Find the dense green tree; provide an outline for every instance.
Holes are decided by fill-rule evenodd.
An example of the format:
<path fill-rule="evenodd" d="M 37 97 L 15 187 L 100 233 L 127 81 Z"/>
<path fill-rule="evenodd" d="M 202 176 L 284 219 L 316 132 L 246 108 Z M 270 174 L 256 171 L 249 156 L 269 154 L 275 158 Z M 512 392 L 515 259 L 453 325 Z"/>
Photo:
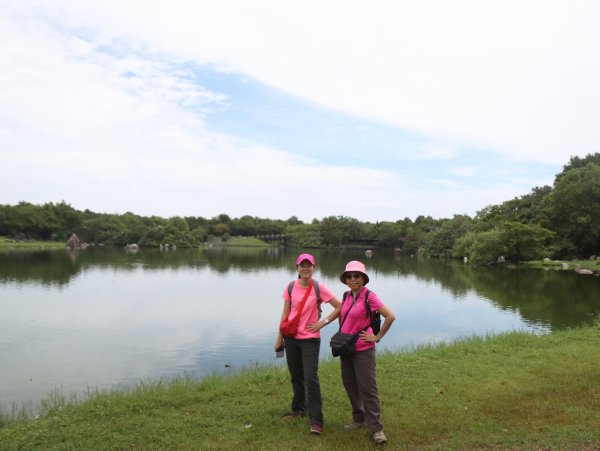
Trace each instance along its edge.
<path fill-rule="evenodd" d="M 450 219 L 441 219 L 435 229 L 432 233 L 427 248 L 427 254 L 433 257 L 451 257 L 453 254 L 453 248 L 456 240 L 465 235 L 468 231 L 472 229 L 473 219 L 466 215 L 455 215 Z"/>
<path fill-rule="evenodd" d="M 121 224 L 123 229 L 123 233 L 122 233 L 125 244 L 139 243 L 144 232 L 145 226 L 142 218 L 130 212 L 127 212 L 120 217 Z"/>
<path fill-rule="evenodd" d="M 304 223 L 295 216 L 292 216 L 286 221 L 287 225 L 293 226 L 298 225 L 300 225 Z"/>
<path fill-rule="evenodd" d="M 555 233 L 538 225 L 532 225 L 515 222 L 507 222 L 502 224 L 499 229 L 500 237 L 505 248 L 505 254 L 502 255 L 509 260 L 517 262 L 544 258 L 548 244 Z"/>
<path fill-rule="evenodd" d="M 499 257 L 506 254 L 506 247 L 501 234 L 497 227 L 492 230 L 476 233 L 476 234 L 467 253 L 472 264 L 490 264 L 496 262 Z"/>
<path fill-rule="evenodd" d="M 499 205 L 490 205 L 477 212 L 476 219 L 488 224 L 491 227 L 504 221 L 508 221 L 519 222 L 527 224 L 539 224 L 546 227 L 549 225 L 550 207 L 548 197 L 552 190 L 551 186 L 533 187 L 531 193 L 506 201 Z"/>
<path fill-rule="evenodd" d="M 452 256 L 456 258 L 461 258 L 467 257 L 468 259 L 471 254 L 472 249 L 478 234 L 482 232 L 473 231 L 469 231 L 464 235 L 456 239 L 452 251 Z"/>
<path fill-rule="evenodd" d="M 378 239 L 378 230 L 377 228 L 378 224 L 375 224 L 370 222 L 367 222 L 363 223 L 358 223 L 360 224 L 361 232 L 361 238 L 363 238 L 369 240 L 374 240 Z"/>
<path fill-rule="evenodd" d="M 192 230 L 196 229 L 197 227 L 201 227 L 205 229 L 208 229 L 208 220 L 202 217 L 197 217 L 189 216 L 184 218 L 188 224 L 189 225 L 189 229 Z"/>
<path fill-rule="evenodd" d="M 81 233 L 78 234 L 82 241 L 105 244 L 115 244 L 122 245 L 127 244 L 125 231 L 119 217 L 112 214 L 104 214 L 100 215 L 95 215 L 82 221 L 81 229 Z"/>
<path fill-rule="evenodd" d="M 552 229 L 558 233 L 559 237 L 574 244 L 577 254 L 582 257 L 600 253 L 600 164 L 589 163 L 582 167 L 576 167 L 567 171 L 556 181 L 554 189 L 550 197 L 552 209 Z"/>
<path fill-rule="evenodd" d="M 402 247 L 402 253 L 406 255 L 417 255 L 422 253 L 426 248 L 428 241 L 428 233 L 422 230 L 418 227 L 411 227 L 406 234 L 403 240 Z"/>
<path fill-rule="evenodd" d="M 226 214 L 221 214 L 216 217 L 212 218 L 209 222 L 214 224 L 218 223 L 225 224 L 229 226 L 231 226 L 232 222 L 232 220 L 230 216 Z"/>
<path fill-rule="evenodd" d="M 183 246 L 187 247 L 195 245 L 195 240 L 190 232 L 188 222 L 182 217 L 175 216 L 168 219 L 165 228 L 165 242 L 172 245 Z"/>
<path fill-rule="evenodd" d="M 378 239 L 381 246 L 388 248 L 401 248 L 403 239 L 405 232 L 404 227 L 400 224 L 392 222 L 388 222 L 384 221 L 379 223 L 375 226 L 376 235 L 376 239 Z"/>
<path fill-rule="evenodd" d="M 582 158 L 575 156 L 571 157 L 568 163 L 563 166 L 563 170 L 555 176 L 555 184 L 568 172 L 572 169 L 581 168 L 586 167 L 589 163 L 593 163 L 600 166 L 600 153 L 595 153 L 593 154 L 589 154 Z"/>
<path fill-rule="evenodd" d="M 538 259 L 545 255 L 546 247 L 553 235 L 552 232 L 537 225 L 531 225 L 514 222 L 504 222 L 490 230 L 480 231 L 472 231 L 457 239 L 452 253 L 456 257 L 467 256 L 472 264 L 490 264 L 496 262 L 502 256 L 507 260 L 516 262 L 524 260 Z"/>
<path fill-rule="evenodd" d="M 262 219 L 258 219 L 257 224 L 258 230 L 258 234 L 263 235 L 278 235 L 283 234 L 286 227 L 285 221 L 280 220 Z"/>
<path fill-rule="evenodd" d="M 261 219 L 247 215 L 238 219 L 234 219 L 231 224 L 230 230 L 232 235 L 237 236 L 249 236 L 258 235 L 258 224 Z"/>
<path fill-rule="evenodd" d="M 342 241 L 348 239 L 358 239 L 362 238 L 361 229 L 361 225 L 358 220 L 349 217 L 339 216 L 329 216 L 321 220 L 320 227 L 321 240 L 323 245 L 333 247 L 341 245 Z"/>
<path fill-rule="evenodd" d="M 145 228 L 143 235 L 140 239 L 139 244 L 143 246 L 153 247 L 157 247 L 168 242 L 166 238 L 167 222 L 164 218 L 153 216 L 144 220 Z"/>
<path fill-rule="evenodd" d="M 400 223 L 407 228 L 402 242 L 402 252 L 407 255 L 416 255 L 426 253 L 432 236 L 432 232 L 436 229 L 438 221 L 434 220 L 433 217 L 420 215 L 415 220 L 413 223 L 407 222 L 406 219 Z"/>
<path fill-rule="evenodd" d="M 9 236 L 13 235 L 12 230 L 9 225 L 10 217 L 10 210 L 13 208 L 9 205 L 0 205 L 0 236 Z"/>
<path fill-rule="evenodd" d="M 319 224 L 301 224 L 297 225 L 290 225 L 285 229 L 285 233 L 291 235 L 291 241 L 293 245 L 305 248 L 316 248 L 321 247 L 322 243 L 321 242 L 320 228 Z"/>
<path fill-rule="evenodd" d="M 415 220 L 413 224 L 413 227 L 418 229 L 426 233 L 431 233 L 435 229 L 437 225 L 437 221 L 430 216 L 419 215 Z"/>
<path fill-rule="evenodd" d="M 42 207 L 26 202 L 19 202 L 15 207 L 7 206 L 4 210 L 4 224 L 0 227 L 6 235 L 17 237 L 22 237 L 28 239 L 50 239 L 52 232 L 52 227 L 48 222 L 48 215 Z"/>
<path fill-rule="evenodd" d="M 199 243 L 205 242 L 208 236 L 208 234 L 207 229 L 201 226 L 197 226 L 190 232 L 196 242 Z"/>
<path fill-rule="evenodd" d="M 226 224 L 222 223 L 218 223 L 214 224 L 209 225 L 209 234 L 219 237 L 221 237 L 225 234 L 230 234 L 231 230 L 230 226 Z"/>

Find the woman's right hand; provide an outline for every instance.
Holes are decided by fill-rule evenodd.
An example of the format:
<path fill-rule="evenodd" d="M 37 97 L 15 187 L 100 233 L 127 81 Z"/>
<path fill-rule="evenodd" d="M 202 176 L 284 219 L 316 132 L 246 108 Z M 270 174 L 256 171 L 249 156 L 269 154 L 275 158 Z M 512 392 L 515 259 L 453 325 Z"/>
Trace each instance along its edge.
<path fill-rule="evenodd" d="M 282 347 L 284 345 L 283 338 L 281 335 L 282 334 L 279 334 L 275 344 L 274 349 L 276 351 Z"/>

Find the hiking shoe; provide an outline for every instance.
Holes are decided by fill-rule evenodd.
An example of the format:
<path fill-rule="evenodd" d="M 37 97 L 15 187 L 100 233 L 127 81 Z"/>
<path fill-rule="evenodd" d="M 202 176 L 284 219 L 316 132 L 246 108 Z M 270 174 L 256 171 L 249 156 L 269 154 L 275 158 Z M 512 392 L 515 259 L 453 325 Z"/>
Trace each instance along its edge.
<path fill-rule="evenodd" d="M 365 423 L 361 423 L 353 422 L 350 424 L 348 424 L 344 426 L 344 429 L 347 430 L 355 430 L 361 428 L 365 426 Z"/>
<path fill-rule="evenodd" d="M 373 434 L 373 438 L 375 442 L 376 443 L 381 444 L 386 442 L 387 440 L 383 432 L 384 431 L 378 431 Z"/>
<path fill-rule="evenodd" d="M 313 424 L 311 425 L 311 429 L 310 431 L 312 434 L 319 435 L 322 433 L 322 426 L 318 424 Z"/>

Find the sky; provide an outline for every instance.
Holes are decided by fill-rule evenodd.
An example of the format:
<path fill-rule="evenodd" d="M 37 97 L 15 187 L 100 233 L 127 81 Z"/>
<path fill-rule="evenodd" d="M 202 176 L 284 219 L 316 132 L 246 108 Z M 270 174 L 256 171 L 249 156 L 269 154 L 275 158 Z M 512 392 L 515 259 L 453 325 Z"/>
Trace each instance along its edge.
<path fill-rule="evenodd" d="M 306 222 L 330 216 L 344 216 L 366 221 L 392 221 L 424 215 L 443 219 L 458 214 L 475 215 L 478 210 L 527 194 L 536 186 L 550 185 L 570 158 L 600 151 L 600 2 L 572 0 L 452 0 L 387 1 L 325 0 L 218 0 L 117 0 L 0 0 L 0 204 L 64 202 L 77 209 L 119 214 L 130 212 L 144 216 L 249 216 L 284 220 L 294 216 Z"/>

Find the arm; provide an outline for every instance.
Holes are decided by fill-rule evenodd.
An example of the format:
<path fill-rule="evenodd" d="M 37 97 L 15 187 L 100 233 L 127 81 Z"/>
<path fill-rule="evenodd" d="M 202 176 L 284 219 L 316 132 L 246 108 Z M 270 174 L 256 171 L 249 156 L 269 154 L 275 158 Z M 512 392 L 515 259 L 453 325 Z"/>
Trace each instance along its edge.
<path fill-rule="evenodd" d="M 284 300 L 284 304 L 281 317 L 280 322 L 287 318 L 289 314 L 291 306 L 291 302 L 288 300 Z M 278 330 L 278 333 L 276 341 L 274 346 L 274 350 L 276 351 L 283 346 L 283 337 L 282 333 Z"/>
<path fill-rule="evenodd" d="M 317 331 L 324 327 L 331 322 L 338 318 L 340 314 L 342 304 L 337 298 L 333 297 L 335 298 L 330 299 L 328 303 L 334 307 L 333 312 L 328 315 L 323 319 L 317 322 L 308 325 L 307 328 L 311 331 Z"/>
<path fill-rule="evenodd" d="M 378 311 L 384 318 L 384 322 L 379 333 L 376 335 L 369 334 L 366 332 L 361 332 L 360 336 L 363 341 L 370 342 L 379 342 L 385 335 L 390 328 L 392 324 L 396 318 L 394 314 L 387 306 L 382 306 Z"/>

